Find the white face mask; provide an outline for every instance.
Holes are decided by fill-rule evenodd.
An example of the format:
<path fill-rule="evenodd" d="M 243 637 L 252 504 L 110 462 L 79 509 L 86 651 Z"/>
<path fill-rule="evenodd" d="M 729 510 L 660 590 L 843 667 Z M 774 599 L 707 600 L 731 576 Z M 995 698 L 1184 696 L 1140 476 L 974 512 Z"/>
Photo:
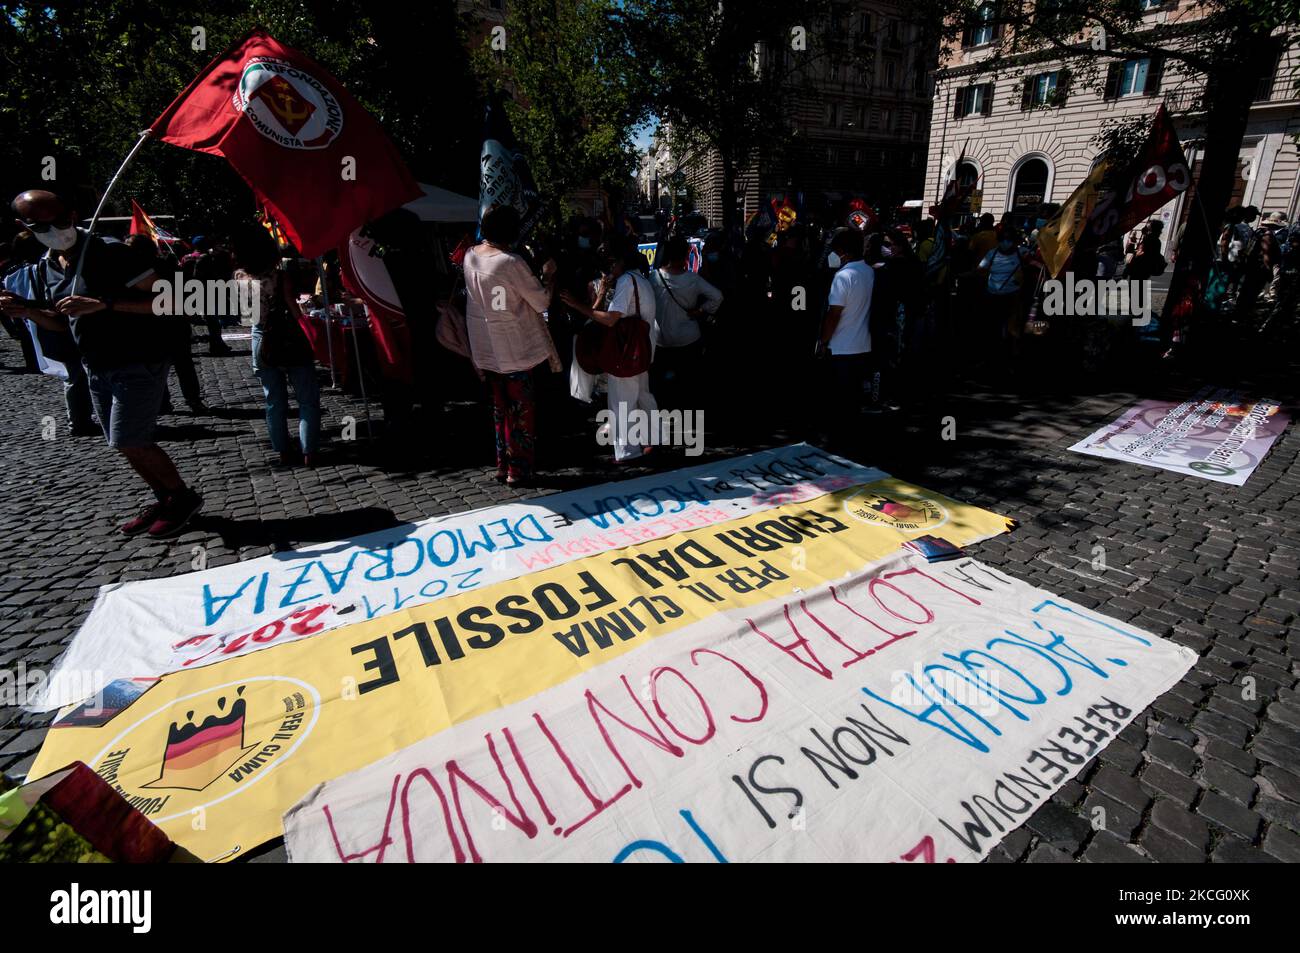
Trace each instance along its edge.
<path fill-rule="evenodd" d="M 828 256 L 827 263 L 833 270 L 837 270 L 842 266 L 842 261 L 839 255 L 832 251 Z"/>
<path fill-rule="evenodd" d="M 44 232 L 34 232 L 35 237 L 48 248 L 55 251 L 64 251 L 73 247 L 77 240 L 77 232 L 75 227 L 70 226 L 66 228 L 52 228 Z"/>

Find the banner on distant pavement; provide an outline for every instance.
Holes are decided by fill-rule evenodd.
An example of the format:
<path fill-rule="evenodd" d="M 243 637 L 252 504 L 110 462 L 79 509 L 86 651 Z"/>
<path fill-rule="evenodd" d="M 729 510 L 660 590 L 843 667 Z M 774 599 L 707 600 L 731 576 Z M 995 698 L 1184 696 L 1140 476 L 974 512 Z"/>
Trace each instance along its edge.
<path fill-rule="evenodd" d="M 1237 486 L 1243 485 L 1287 426 L 1289 419 L 1275 400 L 1249 398 L 1230 388 L 1205 388 L 1194 398 L 1184 402 L 1144 400 L 1113 422 L 1068 449 L 1074 452 L 1160 468 Z"/>
<path fill-rule="evenodd" d="M 90 614 L 62 658 L 32 710 L 48 710 L 77 702 L 119 679 L 150 677 L 210 663 L 490 584 L 614 548 L 720 522 L 886 477 L 883 471 L 855 464 L 804 443 L 703 465 L 400 526 L 345 541 L 316 545 L 169 578 L 144 580 L 102 587 Z"/>
<path fill-rule="evenodd" d="M 927 533 L 963 545 L 1005 530 L 1005 518 L 888 478 L 611 551 L 597 551 L 580 560 L 442 599 L 212 665 L 168 674 L 102 723 L 87 724 L 88 711 L 69 725 L 53 726 L 31 771 L 33 778 L 78 759 L 89 764 L 167 834 L 205 860 L 227 859 L 281 833 L 281 815 L 315 785 L 359 768 L 454 725 L 527 699 L 648 642 L 729 608 L 754 608 L 772 598 L 814 589 L 896 551 L 908 538 Z"/>
<path fill-rule="evenodd" d="M 837 583 L 707 618 L 544 692 L 459 725 L 313 791 L 284 817 L 288 852 L 294 861 L 686 861 L 976 861 L 1018 826 L 1195 662 L 1194 652 L 1071 603 L 970 560 L 929 567 L 894 558 Z"/>

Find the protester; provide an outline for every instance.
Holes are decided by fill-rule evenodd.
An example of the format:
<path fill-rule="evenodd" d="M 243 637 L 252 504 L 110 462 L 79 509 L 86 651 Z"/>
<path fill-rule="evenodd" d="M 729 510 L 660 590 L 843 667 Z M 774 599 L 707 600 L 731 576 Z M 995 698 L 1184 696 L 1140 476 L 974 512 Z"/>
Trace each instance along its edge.
<path fill-rule="evenodd" d="M 321 421 L 319 388 L 311 345 L 299 322 L 300 312 L 293 273 L 279 266 L 279 252 L 274 240 L 261 226 L 249 225 L 236 241 L 234 279 L 241 285 L 240 302 L 251 306 L 252 368 L 263 389 L 269 438 L 282 466 L 293 466 L 300 457 L 306 467 L 315 467 L 319 461 Z M 297 402 L 299 421 L 299 451 L 292 448 L 288 432 L 288 389 L 291 385 Z"/>
<path fill-rule="evenodd" d="M 816 351 L 817 356 L 829 359 L 834 404 L 831 411 L 832 444 L 835 449 L 852 450 L 854 432 L 860 420 L 864 389 L 870 370 L 872 343 L 869 326 L 875 280 L 873 268 L 863 261 L 863 235 L 855 229 L 842 227 L 832 234 L 828 264 L 834 272 Z"/>
<path fill-rule="evenodd" d="M 144 533 L 155 539 L 179 535 L 203 506 L 201 496 L 186 485 L 169 456 L 152 439 L 166 378 L 166 344 L 153 311 L 153 268 L 123 243 L 110 243 L 77 227 L 75 210 L 52 192 L 36 190 L 19 194 L 11 204 L 20 226 L 31 231 L 50 251 L 37 263 L 33 297 L 40 304 L 28 305 L 7 292 L 0 298 L 0 307 L 9 314 L 30 319 L 45 329 L 71 332 L 82 359 L 94 408 L 108 444 L 120 453 L 154 492 L 156 501 L 119 528 L 128 537 Z"/>
<path fill-rule="evenodd" d="M 1001 339 L 1009 368 L 1014 370 L 1019 355 L 1024 323 L 1023 295 L 1026 275 L 1023 258 L 1019 245 L 1019 236 L 1013 229 L 1005 228 L 999 233 L 997 247 L 987 253 L 977 266 L 986 279 L 985 306 L 989 321 L 992 340 Z"/>
<path fill-rule="evenodd" d="M 561 293 L 561 299 L 572 309 L 601 325 L 612 327 L 624 318 L 644 321 L 648 328 L 653 327 L 656 316 L 656 300 L 652 284 L 636 270 L 640 256 L 631 242 L 623 236 L 609 236 L 600 252 L 604 274 L 593 290 L 590 301 L 583 301 L 567 291 Z M 632 411 L 654 413 L 659 409 L 650 387 L 649 370 L 628 377 L 607 373 L 608 408 L 611 413 L 610 436 L 615 449 L 615 462 L 626 464 L 650 452 L 651 447 L 631 441 L 628 429 Z"/>
<path fill-rule="evenodd" d="M 40 373 L 40 367 L 31 330 L 26 320 L 0 313 L 0 322 L 9 336 L 19 344 L 24 363 L 23 370 L 29 373 Z M 28 263 L 10 242 L 2 242 L 0 246 L 0 285 L 12 274 L 26 269 Z"/>
<path fill-rule="evenodd" d="M 1157 220 L 1150 220 L 1141 230 L 1129 253 L 1126 257 L 1124 275 L 1125 279 L 1144 281 L 1163 274 L 1167 266 L 1167 262 L 1161 251 L 1161 236 L 1163 229 L 1163 223 Z"/>
<path fill-rule="evenodd" d="M 555 373 L 564 369 L 541 313 L 549 307 L 555 288 L 557 263 L 549 259 L 542 268 L 543 281 L 538 280 L 522 257 L 512 251 L 519 238 L 520 218 L 515 208 L 499 205 L 483 216 L 481 227 L 482 242 L 465 253 L 464 265 L 467 301 L 466 323 L 473 363 L 487 383 L 492 395 L 498 480 L 512 486 L 522 486 L 534 480 L 536 451 L 536 402 L 534 373 L 545 362 Z"/>
<path fill-rule="evenodd" d="M 175 371 L 182 394 L 192 414 L 196 416 L 207 413 L 191 350 L 191 328 L 188 315 L 173 315 L 163 319 L 164 331 L 167 337 L 169 362 Z M 174 269 L 159 256 L 159 249 L 154 240 L 145 234 L 132 234 L 124 242 L 143 258 L 154 262 L 154 269 L 157 274 L 166 276 L 169 281 L 174 280 Z M 170 400 L 165 386 L 163 404 L 163 413 L 170 412 Z"/>
<path fill-rule="evenodd" d="M 980 216 L 977 229 L 971 236 L 969 242 L 969 251 L 974 262 L 979 262 L 998 245 L 998 231 L 994 226 L 994 215 L 986 213 Z"/>
<path fill-rule="evenodd" d="M 716 313 L 723 300 L 721 292 L 698 274 L 687 270 L 689 243 L 683 236 L 674 236 L 665 243 L 652 278 L 655 297 L 655 318 L 651 331 L 655 352 L 653 389 L 662 405 L 672 408 L 697 407 L 701 381 L 704 375 L 702 322 Z"/>
<path fill-rule="evenodd" d="M 181 258 L 182 272 L 185 280 L 195 279 L 205 283 L 211 281 L 230 281 L 233 269 L 229 253 L 206 236 L 196 235 L 191 240 L 194 251 Z M 222 339 L 220 315 L 207 314 L 205 310 L 204 320 L 208 330 L 210 356 L 228 356 L 234 352 Z"/>

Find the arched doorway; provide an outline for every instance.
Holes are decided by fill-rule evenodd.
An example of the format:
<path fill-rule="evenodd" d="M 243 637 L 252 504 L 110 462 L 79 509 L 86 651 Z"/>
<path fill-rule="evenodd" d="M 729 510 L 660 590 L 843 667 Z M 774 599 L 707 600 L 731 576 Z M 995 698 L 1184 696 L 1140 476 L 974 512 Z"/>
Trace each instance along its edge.
<path fill-rule="evenodd" d="M 956 166 L 956 180 L 961 198 L 958 213 L 962 218 L 971 214 L 978 209 L 978 201 L 972 206 L 980 177 L 979 169 L 973 162 L 963 161 Z"/>
<path fill-rule="evenodd" d="M 1023 160 L 1014 171 L 1010 205 L 1008 210 L 1019 219 L 1036 217 L 1040 206 L 1049 199 L 1050 168 L 1044 159 L 1034 156 Z"/>

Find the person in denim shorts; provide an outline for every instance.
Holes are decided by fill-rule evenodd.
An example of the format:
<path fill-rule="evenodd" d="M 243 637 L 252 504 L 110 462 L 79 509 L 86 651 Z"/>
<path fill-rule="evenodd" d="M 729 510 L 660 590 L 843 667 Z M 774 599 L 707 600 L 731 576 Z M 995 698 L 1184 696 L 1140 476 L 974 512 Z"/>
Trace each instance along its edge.
<path fill-rule="evenodd" d="M 0 297 L 0 305 L 6 313 L 27 318 L 48 329 L 72 332 L 90 385 L 91 401 L 108 444 L 120 453 L 151 489 L 156 499 L 120 528 L 124 534 L 166 538 L 179 535 L 202 507 L 202 498 L 184 482 L 168 454 L 154 442 L 153 433 L 167 376 L 167 336 L 159 322 L 183 317 L 165 318 L 154 315 L 152 287 L 155 277 L 152 265 L 123 243 L 106 241 L 77 227 L 74 209 L 53 193 L 36 189 L 18 195 L 11 204 L 20 226 L 32 232 L 50 250 L 35 265 L 34 298 L 28 302 L 7 294 Z"/>

